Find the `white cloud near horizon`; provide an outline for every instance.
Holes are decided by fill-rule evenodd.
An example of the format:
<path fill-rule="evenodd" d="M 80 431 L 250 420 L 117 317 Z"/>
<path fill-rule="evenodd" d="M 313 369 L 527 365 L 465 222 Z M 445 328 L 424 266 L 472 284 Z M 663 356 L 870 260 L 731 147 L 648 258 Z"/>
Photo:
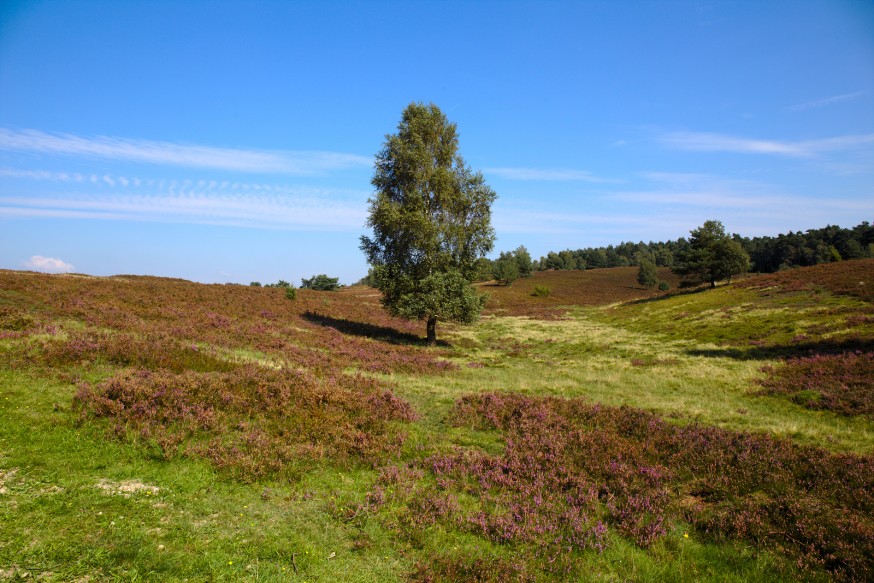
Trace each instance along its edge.
<path fill-rule="evenodd" d="M 851 93 L 836 95 L 821 99 L 802 103 L 790 106 L 785 109 L 788 111 L 802 111 L 826 106 L 834 104 L 853 100 L 858 98 L 867 94 L 867 91 L 859 91 Z"/>
<path fill-rule="evenodd" d="M 609 180 L 598 177 L 589 172 L 585 171 L 569 169 L 547 169 L 525 168 L 501 167 L 491 167 L 483 169 L 483 174 L 492 174 L 504 178 L 512 180 L 531 181 L 581 181 L 597 183 L 609 182 Z"/>
<path fill-rule="evenodd" d="M 658 140 L 668 147 L 686 151 L 709 152 L 729 152 L 786 156 L 790 157 L 809 158 L 825 152 L 851 149 L 874 144 L 874 134 L 847 135 L 816 140 L 796 141 L 759 140 L 706 132 L 671 132 L 662 135 Z"/>
<path fill-rule="evenodd" d="M 55 134 L 34 130 L 15 131 L 0 127 L 0 150 L 22 152 L 106 159 L 118 161 L 255 173 L 277 173 L 299 175 L 316 175 L 331 171 L 372 167 L 373 157 L 339 152 L 311 151 L 277 151 L 224 148 L 167 142 L 102 136 L 85 137 L 68 134 Z"/>
<path fill-rule="evenodd" d="M 50 273 L 66 273 L 74 271 L 74 266 L 60 259 L 34 255 L 27 260 L 22 262 L 24 267 L 31 270 Z"/>

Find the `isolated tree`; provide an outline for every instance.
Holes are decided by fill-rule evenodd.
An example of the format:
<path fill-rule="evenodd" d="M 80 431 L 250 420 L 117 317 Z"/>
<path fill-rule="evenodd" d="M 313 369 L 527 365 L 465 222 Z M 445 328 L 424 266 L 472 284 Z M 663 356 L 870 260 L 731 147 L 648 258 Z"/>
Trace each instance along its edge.
<path fill-rule="evenodd" d="M 496 281 L 503 285 L 509 286 L 520 277 L 519 265 L 513 253 L 507 252 L 502 252 L 499 257 L 493 264 L 493 276 Z"/>
<path fill-rule="evenodd" d="M 749 256 L 740 244 L 729 237 L 720 221 L 708 220 L 700 227 L 690 232 L 691 236 L 687 246 L 678 255 L 678 259 L 673 269 L 675 273 L 693 281 L 708 282 L 714 289 L 717 281 L 729 279 L 732 275 L 749 271 Z"/>
<path fill-rule="evenodd" d="M 387 135 L 384 145 L 376 158 L 374 175 L 371 182 L 376 191 L 370 199 L 367 226 L 373 229 L 373 237 L 361 236 L 361 248 L 373 269 L 373 283 L 383 294 L 382 302 L 391 314 L 412 320 L 425 319 L 428 344 L 436 344 L 436 325 L 438 321 L 473 322 L 479 317 L 485 299 L 470 286 L 476 275 L 479 258 L 492 249 L 495 236 L 491 223 L 491 205 L 497 194 L 485 184 L 482 174 L 472 172 L 459 154 L 456 125 L 449 122 L 437 106 L 412 103 L 404 111 L 396 134 Z"/>

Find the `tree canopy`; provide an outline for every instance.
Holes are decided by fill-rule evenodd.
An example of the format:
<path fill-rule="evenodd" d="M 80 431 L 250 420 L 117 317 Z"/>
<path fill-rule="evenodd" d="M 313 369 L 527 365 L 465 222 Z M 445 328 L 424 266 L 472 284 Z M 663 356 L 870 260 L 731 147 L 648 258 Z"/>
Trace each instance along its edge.
<path fill-rule="evenodd" d="M 438 321 L 473 322 L 479 315 L 485 300 L 469 285 L 477 275 L 479 259 L 492 249 L 495 236 L 491 223 L 491 205 L 497 196 L 480 173 L 473 172 L 458 153 L 457 129 L 435 104 L 411 103 L 404 111 L 396 133 L 387 135 L 383 148 L 377 155 L 372 183 L 376 191 L 369 201 L 368 227 L 373 229 L 372 236 L 361 236 L 361 248 L 372 268 L 372 282 L 383 294 L 382 304 L 395 316 L 426 320 L 428 344 L 436 343 L 436 325 Z"/>
<path fill-rule="evenodd" d="M 308 279 L 302 278 L 302 283 L 301 287 L 305 289 L 310 289 L 318 291 L 336 291 L 339 287 L 339 278 L 332 278 L 323 273 L 318 275 L 315 275 Z"/>
<path fill-rule="evenodd" d="M 673 269 L 677 274 L 696 281 L 709 282 L 711 287 L 715 287 L 717 281 L 730 279 L 732 275 L 749 271 L 749 256 L 740 244 L 727 235 L 721 222 L 714 220 L 708 220 L 700 227 L 691 231 L 688 246 L 681 252 L 677 263 Z"/>

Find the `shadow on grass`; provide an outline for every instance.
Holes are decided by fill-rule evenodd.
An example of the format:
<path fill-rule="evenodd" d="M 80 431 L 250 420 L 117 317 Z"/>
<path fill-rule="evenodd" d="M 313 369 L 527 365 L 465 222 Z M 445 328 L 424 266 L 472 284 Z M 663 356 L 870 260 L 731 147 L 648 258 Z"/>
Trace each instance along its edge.
<path fill-rule="evenodd" d="M 693 349 L 686 351 L 688 355 L 695 356 L 732 358 L 739 360 L 770 360 L 791 357 L 818 355 L 830 355 L 856 351 L 867 352 L 874 351 L 874 339 L 868 338 L 850 338 L 841 341 L 827 340 L 808 342 L 795 343 L 788 345 L 737 347 L 731 347 L 708 349 Z"/>
<path fill-rule="evenodd" d="M 702 286 L 704 285 L 692 288 L 686 288 L 660 294 L 655 296 L 628 301 L 623 304 L 628 305 L 646 304 L 661 301 L 670 298 L 697 294 L 705 292 L 711 289 L 709 286 Z M 639 289 L 633 287 L 629 289 Z"/>
<path fill-rule="evenodd" d="M 344 334 L 363 337 L 398 345 L 407 345 L 426 346 L 426 339 L 416 335 L 399 331 L 393 328 L 365 323 L 323 315 L 313 311 L 307 311 L 302 314 L 303 318 L 309 322 L 320 326 L 333 328 Z M 448 347 L 451 345 L 444 341 L 438 340 L 437 345 L 443 347 Z"/>

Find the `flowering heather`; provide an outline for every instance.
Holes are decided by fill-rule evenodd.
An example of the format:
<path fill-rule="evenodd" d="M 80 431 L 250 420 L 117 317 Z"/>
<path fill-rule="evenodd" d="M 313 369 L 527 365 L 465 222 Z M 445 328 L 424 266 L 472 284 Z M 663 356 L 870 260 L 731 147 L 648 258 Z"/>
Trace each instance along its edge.
<path fill-rule="evenodd" d="M 793 401 L 812 409 L 825 409 L 848 415 L 863 415 L 874 418 L 874 352 L 864 352 L 859 351 L 835 355 L 819 355 L 787 359 L 783 365 L 763 367 L 768 376 L 759 382 L 763 387 L 760 394 L 788 395 Z"/>
<path fill-rule="evenodd" d="M 109 418 L 114 433 L 121 438 L 132 438 L 157 449 L 159 455 L 166 458 L 182 455 L 203 457 L 240 478 L 249 479 L 282 472 L 294 474 L 308 460 L 362 461 L 374 463 L 400 451 L 406 434 L 392 421 L 410 421 L 417 418 L 409 405 L 382 389 L 372 380 L 344 375 L 333 378 L 319 378 L 308 372 L 271 369 L 245 364 L 229 372 L 185 372 L 178 374 L 167 371 L 128 370 L 94 386 L 82 385 L 74 398 L 82 419 Z"/>
<path fill-rule="evenodd" d="M 422 350 L 418 345 L 421 325 L 391 317 L 381 308 L 378 295 L 368 288 L 352 288 L 330 293 L 299 289 L 296 300 L 287 300 L 281 288 L 262 288 L 234 285 L 206 285 L 172 279 L 130 276 L 103 278 L 11 272 L 0 270 L 0 287 L 19 298 L 22 305 L 3 309 L 4 330 L 29 329 L 37 333 L 39 324 L 74 322 L 92 331 L 123 333 L 125 337 L 141 344 L 147 338 L 166 337 L 185 345 L 206 344 L 222 349 L 261 352 L 274 361 L 286 361 L 290 366 L 332 374 L 349 368 L 382 373 L 431 373 L 444 371 L 452 366 L 440 358 L 448 353 L 444 350 Z M 130 364 L 137 365 L 132 354 Z"/>
<path fill-rule="evenodd" d="M 634 267 L 619 267 L 583 271 L 575 270 L 543 271 L 534 273 L 532 277 L 516 280 L 511 287 L 488 284 L 481 284 L 480 289 L 490 295 L 484 310 L 487 314 L 521 316 L 550 320 L 560 319 L 568 306 L 600 306 L 622 301 L 628 301 L 656 297 L 662 293 L 655 290 L 641 289 L 636 280 L 638 269 Z M 659 268 L 659 278 L 668 281 L 671 287 L 678 287 L 679 280 L 668 268 Z M 547 287 L 550 292 L 545 296 L 535 296 L 537 288 Z"/>
<path fill-rule="evenodd" d="M 528 397 L 512 394 L 486 394 L 462 398 L 451 415 L 456 425 L 501 431 L 507 445 L 500 456 L 462 449 L 428 458 L 423 464 L 435 481 L 442 503 L 412 503 L 417 491 L 413 469 L 381 477 L 377 497 L 386 500 L 386 488 L 394 485 L 394 500 L 406 500 L 409 513 L 417 513 L 416 524 L 450 523 L 528 556 L 544 570 L 558 574 L 572 572 L 575 551 L 604 549 L 608 528 L 646 548 L 666 536 L 671 521 L 684 520 L 712 539 L 739 539 L 788 555 L 800 569 L 825 570 L 840 580 L 870 580 L 874 574 L 874 456 L 838 455 L 765 436 L 692 425 L 680 428 L 640 409 L 595 406 L 579 400 Z M 463 509 L 451 501 L 460 495 L 477 501 Z"/>
<path fill-rule="evenodd" d="M 761 290 L 765 293 L 787 293 L 822 288 L 836 294 L 849 295 L 868 301 L 874 301 L 874 259 L 857 259 L 783 271 L 771 274 L 752 277 L 737 283 L 738 286 Z"/>

